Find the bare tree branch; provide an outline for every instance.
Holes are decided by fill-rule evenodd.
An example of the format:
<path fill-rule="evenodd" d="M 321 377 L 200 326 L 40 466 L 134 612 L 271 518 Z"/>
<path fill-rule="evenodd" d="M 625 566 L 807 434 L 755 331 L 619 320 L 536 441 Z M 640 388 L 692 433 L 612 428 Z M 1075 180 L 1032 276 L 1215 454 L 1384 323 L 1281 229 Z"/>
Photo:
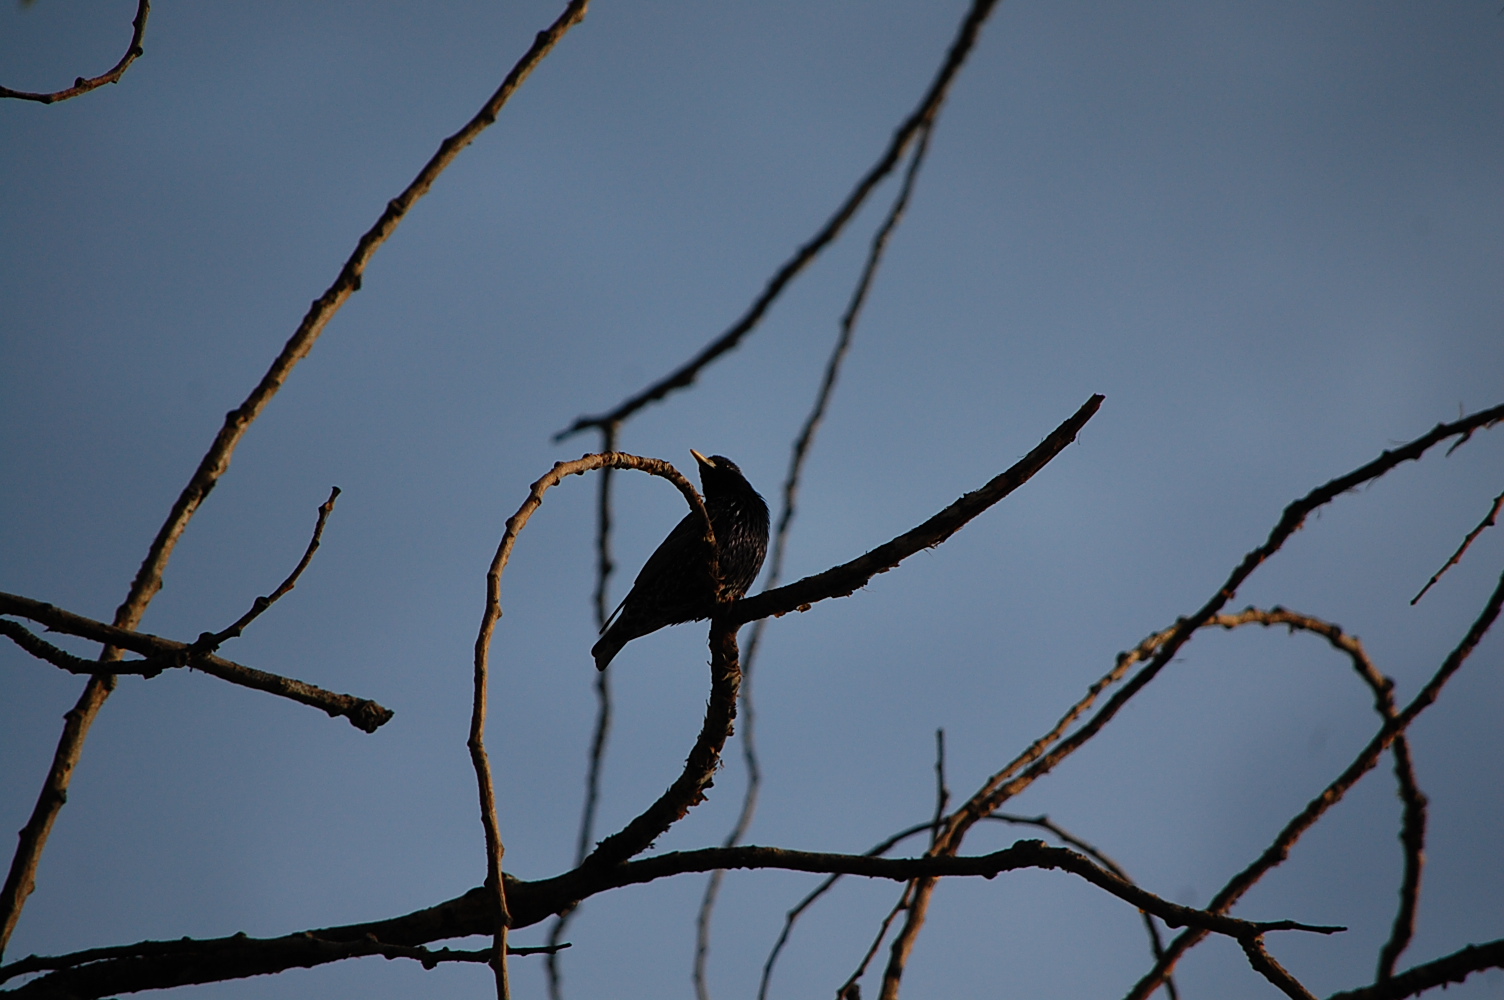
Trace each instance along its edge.
<path fill-rule="evenodd" d="M 953 81 L 964 64 L 997 0 L 973 0 L 941 67 L 919 105 L 899 127 L 880 159 L 863 177 L 822 228 L 778 270 L 752 305 L 729 329 L 674 372 L 637 393 L 606 413 L 582 416 L 554 437 L 557 442 L 581 431 L 620 423 L 641 409 L 679 389 L 689 387 L 707 365 L 734 348 L 754 328 L 785 287 L 837 237 L 878 184 L 893 171 L 921 131 L 934 121 Z"/>
<path fill-rule="evenodd" d="M 73 655 L 45 641 L 18 623 L 9 619 L 0 619 L 0 634 L 12 639 L 19 647 L 34 657 L 41 659 L 71 673 L 90 676 L 100 672 L 101 666 L 97 659 L 87 659 Z M 117 662 L 112 673 L 148 677 L 155 677 L 170 664 L 151 659 Z"/>
<path fill-rule="evenodd" d="M 835 992 L 836 1000 L 860 1000 L 860 991 L 859 982 L 884 941 L 893 923 L 899 914 L 906 911 L 912 906 L 917 882 L 909 882 L 904 886 L 899 898 L 880 922 L 871 942 L 853 971 Z"/>
<path fill-rule="evenodd" d="M 614 866 L 646 848 L 653 840 L 703 798 L 735 714 L 735 690 L 739 675 L 735 652 L 735 626 L 721 625 L 720 616 L 712 623 L 712 695 L 704 727 L 683 772 L 665 794 L 624 829 L 601 842 L 580 868 Z M 478 679 L 496 621 L 500 616 L 500 579 L 518 534 L 541 503 L 546 492 L 565 477 L 607 467 L 637 469 L 669 480 L 679 489 L 704 524 L 710 575 L 719 580 L 713 531 L 707 510 L 692 484 L 667 462 L 620 453 L 587 455 L 575 461 L 558 463 L 532 486 L 529 497 L 508 523 L 488 577 L 487 611 L 476 645 Z"/>
<path fill-rule="evenodd" d="M 244 687 L 270 693 L 321 709 L 333 717 L 344 717 L 364 732 L 373 732 L 390 719 L 394 713 L 373 701 L 329 691 L 301 681 L 262 671 L 207 653 L 196 652 L 193 645 L 108 625 L 67 611 L 50 604 L 12 594 L 0 593 L 0 613 L 27 618 L 47 626 L 49 630 L 70 634 L 141 654 L 147 659 L 121 664 L 124 671 L 150 677 L 168 668 L 188 667 Z M 93 671 L 75 669 L 91 660 L 64 667 L 77 672 L 122 671 L 113 664 L 107 666 L 92 660 Z M 70 661 L 79 659 L 63 654 Z"/>
<path fill-rule="evenodd" d="M 1025 483 L 1068 446 L 1100 407 L 1104 396 L 1096 394 L 1021 460 L 976 491 L 968 493 L 920 525 L 849 562 L 782 587 L 734 602 L 728 614 L 739 624 L 807 608 L 820 601 L 850 595 L 868 583 L 872 577 L 888 571 L 918 551 L 939 545 L 977 516 Z"/>
<path fill-rule="evenodd" d="M 0 97 L 50 104 L 76 97 L 104 85 L 118 82 L 132 62 L 145 53 L 142 44 L 150 9 L 149 0 L 138 0 L 138 7 L 133 22 L 133 34 L 125 52 L 116 65 L 102 75 L 92 78 L 77 77 L 72 87 L 48 93 L 17 91 L 0 85 Z"/>
<path fill-rule="evenodd" d="M 1427 818 L 1427 799 L 1418 787 L 1407 736 L 1403 732 L 1395 738 L 1391 751 L 1403 812 L 1400 840 L 1404 849 L 1404 866 L 1398 907 L 1390 937 L 1380 952 L 1378 978 L 1382 980 L 1392 975 L 1395 964 L 1413 936 L 1424 864 L 1424 849 Z M 1373 692 L 1376 712 L 1385 720 L 1392 720 L 1397 714 L 1392 680 L 1377 669 L 1359 639 L 1346 634 L 1338 625 L 1276 606 L 1268 611 L 1249 608 L 1240 613 L 1215 616 L 1208 624 L 1230 629 L 1253 622 L 1267 626 L 1286 625 L 1292 631 L 1301 630 L 1323 635 L 1334 648 L 1347 653 L 1355 670 Z M 1166 956 L 1162 953 L 1157 956 L 1157 962 L 1165 962 Z"/>

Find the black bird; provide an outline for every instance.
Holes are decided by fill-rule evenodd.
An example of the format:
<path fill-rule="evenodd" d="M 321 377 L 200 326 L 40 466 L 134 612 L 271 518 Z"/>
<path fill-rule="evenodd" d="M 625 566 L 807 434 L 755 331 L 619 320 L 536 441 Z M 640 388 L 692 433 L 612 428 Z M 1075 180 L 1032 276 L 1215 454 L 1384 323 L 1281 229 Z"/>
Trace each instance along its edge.
<path fill-rule="evenodd" d="M 716 602 L 713 582 L 708 574 L 702 519 L 692 510 L 672 530 L 644 564 L 628 594 L 602 628 L 603 635 L 590 651 L 601 671 L 629 641 L 669 625 L 708 618 L 713 614 Z M 723 594 L 728 599 L 741 598 L 756 579 L 768 550 L 769 518 L 768 506 L 730 459 L 717 455 L 708 458 L 691 449 L 698 464 L 706 507 L 716 539 Z"/>

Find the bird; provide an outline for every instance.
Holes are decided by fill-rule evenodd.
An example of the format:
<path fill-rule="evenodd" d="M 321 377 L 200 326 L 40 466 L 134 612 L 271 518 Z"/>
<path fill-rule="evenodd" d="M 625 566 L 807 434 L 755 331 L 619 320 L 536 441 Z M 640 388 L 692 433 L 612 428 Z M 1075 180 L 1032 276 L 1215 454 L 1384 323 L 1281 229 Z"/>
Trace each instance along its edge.
<path fill-rule="evenodd" d="M 692 511 L 677 524 L 646 561 L 625 598 L 601 628 L 601 637 L 591 650 L 598 670 L 604 670 L 627 642 L 669 625 L 710 618 L 717 604 L 714 582 L 708 574 L 703 522 L 697 511 Z M 723 601 L 741 598 L 756 579 L 766 555 L 769 531 L 769 511 L 766 503 L 731 459 L 718 455 L 707 457 L 691 449 L 699 469 L 705 505 L 715 535 Z"/>

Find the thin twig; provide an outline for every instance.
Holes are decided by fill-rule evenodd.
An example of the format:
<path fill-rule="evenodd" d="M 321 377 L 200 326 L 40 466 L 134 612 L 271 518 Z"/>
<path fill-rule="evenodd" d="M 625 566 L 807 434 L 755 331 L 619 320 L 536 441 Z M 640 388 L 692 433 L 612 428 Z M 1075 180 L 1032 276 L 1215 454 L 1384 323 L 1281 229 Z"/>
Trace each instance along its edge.
<path fill-rule="evenodd" d="M 1459 547 L 1449 559 L 1428 581 L 1410 602 L 1413 607 L 1425 594 L 1450 568 L 1459 563 L 1465 553 L 1474 541 L 1482 532 L 1496 523 L 1497 516 L 1504 505 L 1504 491 L 1494 498 L 1488 513 L 1480 523 L 1469 532 Z"/>
<path fill-rule="evenodd" d="M 1046 830 L 1066 844 L 1074 847 L 1095 860 L 1104 867 L 1126 881 L 1133 882 L 1126 871 L 1112 858 L 1093 845 L 1077 837 L 1054 822 L 1046 815 L 1027 817 L 995 813 L 985 818 L 1014 824 L 1034 826 Z M 1150 942 L 1152 951 L 1157 961 L 1164 954 L 1164 945 L 1157 925 L 1152 915 L 1145 911 L 1140 911 Z M 1178 991 L 1172 978 L 1167 976 L 1164 984 L 1171 1000 L 1178 1000 Z"/>
<path fill-rule="evenodd" d="M 997 0 L 973 0 L 938 72 L 917 108 L 913 111 L 894 134 L 882 156 L 862 178 L 822 228 L 781 266 L 752 305 L 728 330 L 676 370 L 603 414 L 582 416 L 555 437 L 556 442 L 581 431 L 614 423 L 618 424 L 646 406 L 692 384 L 707 365 L 734 348 L 754 328 L 785 287 L 837 237 L 878 184 L 893 171 L 920 131 L 934 120 L 957 74 L 964 64 Z"/>
<path fill-rule="evenodd" d="M 501 108 L 565 33 L 585 16 L 588 0 L 571 0 L 562 15 L 534 41 L 479 112 L 457 132 L 445 139 L 408 187 L 388 204 L 379 219 L 361 238 L 332 285 L 312 305 L 265 375 L 240 406 L 232 410 L 154 539 L 113 622 L 118 628 L 135 629 L 161 585 L 166 565 L 189 521 L 227 470 L 236 447 L 252 423 L 266 407 L 342 305 L 359 288 L 368 263 L 413 206 L 464 148 L 495 120 Z M 0 897 L 0 956 L 4 951 L 26 901 L 34 887 L 37 867 L 93 721 L 116 684 L 112 674 L 92 675 L 74 708 L 65 717 L 65 727 L 32 814 L 22 834 Z M 119 660 L 119 651 L 110 646 L 101 652 L 101 662 Z M 144 30 L 144 17 L 136 30 Z"/>
<path fill-rule="evenodd" d="M 301 559 L 289 576 L 269 595 L 256 598 L 251 608 L 234 623 L 218 633 L 203 633 L 193 645 L 196 652 L 214 652 L 226 641 L 241 636 L 245 628 L 272 605 L 295 587 L 298 580 L 309 565 L 320 545 L 321 537 L 341 489 L 332 486 L 330 496 L 318 509 L 317 521 L 310 541 Z"/>
<path fill-rule="evenodd" d="M 935 733 L 936 747 L 936 758 L 934 767 L 936 778 L 936 796 L 934 813 L 932 818 L 931 841 L 932 847 L 938 837 L 941 829 L 941 820 L 948 805 L 951 793 L 946 780 L 945 737 L 944 728 L 938 728 Z"/>
<path fill-rule="evenodd" d="M 852 973 L 836 991 L 836 1000 L 859 1000 L 860 994 L 858 984 L 875 956 L 898 914 L 908 909 L 912 902 L 916 883 L 910 882 L 904 886 L 899 899 L 883 918 L 868 948 Z"/>
<path fill-rule="evenodd" d="M 150 8 L 149 0 L 139 0 L 136 14 L 133 20 L 133 31 L 131 39 L 124 54 L 113 68 L 101 75 L 93 78 L 77 77 L 72 87 L 49 93 L 19 91 L 0 86 L 0 97 L 50 104 L 69 99 L 91 91 L 103 85 L 118 82 L 133 61 L 145 53 L 142 44 Z"/>
<path fill-rule="evenodd" d="M 1400 840 L 1405 854 L 1399 902 L 1392 925 L 1391 933 L 1380 952 L 1377 977 L 1381 981 L 1392 977 L 1398 960 L 1410 943 L 1414 934 L 1424 867 L 1428 801 L 1417 785 L 1408 741 L 1403 734 L 1395 740 L 1391 749 L 1400 796 L 1404 806 Z"/>
<path fill-rule="evenodd" d="M 602 874 L 598 891 L 621 886 L 646 883 L 671 875 L 719 869 L 773 869 L 827 874 L 838 873 L 903 882 L 918 878 L 993 877 L 1008 871 L 1027 869 L 1057 870 L 1072 874 L 1131 905 L 1150 912 L 1172 927 L 1189 926 L 1236 938 L 1281 931 L 1333 934 L 1347 929 L 1339 926 L 1309 924 L 1292 920 L 1252 921 L 1173 903 L 1113 873 L 1075 850 L 1050 846 L 1039 840 L 1021 840 L 1002 850 L 979 856 L 923 856 L 912 858 L 889 858 L 802 851 L 754 846 L 702 849 L 653 855 L 628 862 Z M 572 881 L 575 873 L 546 881 L 555 885 Z"/>

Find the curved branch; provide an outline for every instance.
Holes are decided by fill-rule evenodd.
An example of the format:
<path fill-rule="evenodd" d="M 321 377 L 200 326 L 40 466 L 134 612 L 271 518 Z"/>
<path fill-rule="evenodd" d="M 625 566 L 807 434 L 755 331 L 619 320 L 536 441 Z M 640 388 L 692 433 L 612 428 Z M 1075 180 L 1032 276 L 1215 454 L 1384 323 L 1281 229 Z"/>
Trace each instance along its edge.
<path fill-rule="evenodd" d="M 1416 717 L 1434 702 L 1449 679 L 1462 665 L 1496 620 L 1504 603 L 1504 574 L 1500 579 L 1481 613 L 1424 687 L 1404 709 L 1386 716 L 1384 724 L 1347 768 L 1285 825 L 1267 849 L 1253 862 L 1231 879 L 1207 906 L 1220 912 L 1227 910 L 1270 870 L 1286 860 L 1294 844 L 1376 764 L 1380 755 L 1400 738 Z M 1156 979 L 1169 970 L 1183 953 L 1201 940 L 1202 936 L 1191 930 L 1177 937 L 1166 950 L 1165 957 L 1139 981 L 1128 995 L 1129 1000 L 1145 1000 L 1157 986 Z M 1396 928 L 1384 949 L 1397 957 L 1405 936 L 1397 915 Z"/>
<path fill-rule="evenodd" d="M 51 104 L 72 98 L 96 89 L 101 86 L 118 82 L 132 62 L 145 53 L 142 44 L 150 8 L 149 0 L 139 0 L 136 14 L 133 20 L 133 33 L 125 53 L 112 69 L 101 75 L 93 78 L 78 77 L 72 87 L 49 93 L 19 91 L 0 86 L 0 97 Z"/>
<path fill-rule="evenodd" d="M 0 593 L 0 614 L 18 615 L 40 623 L 52 630 L 100 642 L 112 647 L 141 654 L 145 660 L 106 664 L 84 660 L 58 650 L 62 663 L 38 648 L 35 654 L 71 671 L 99 676 L 102 670 L 153 677 L 164 669 L 188 667 L 232 683 L 272 694 L 321 709 L 332 717 L 346 717 L 352 725 L 370 734 L 393 717 L 392 711 L 368 699 L 332 692 L 298 680 L 260 670 L 196 650 L 194 645 L 104 624 L 46 603 L 7 593 Z M 56 649 L 33 635 L 35 642 L 50 649 Z M 14 639 L 14 630 L 3 630 Z M 17 639 L 24 649 L 27 642 Z"/>
<path fill-rule="evenodd" d="M 690 809 L 704 800 L 720 762 L 720 754 L 732 731 L 741 676 L 735 624 L 723 611 L 712 620 L 709 637 L 711 681 L 712 685 L 702 729 L 680 775 L 656 801 L 619 831 L 602 840 L 576 871 L 598 877 L 597 873 L 612 870 L 646 849 L 674 823 L 685 816 Z"/>
<path fill-rule="evenodd" d="M 501 580 L 518 536 L 541 504 L 547 491 L 568 476 L 604 468 L 635 468 L 669 480 L 684 494 L 693 511 L 697 511 L 704 524 L 712 578 L 718 579 L 713 530 L 704 503 L 687 479 L 667 462 L 618 453 L 588 455 L 572 462 L 560 462 L 531 486 L 529 496 L 508 522 L 488 572 L 486 604 L 474 651 L 474 698 L 468 746 L 477 780 L 487 852 L 487 881 L 497 913 L 493 966 L 496 972 L 499 1000 L 505 1000 L 509 992 L 505 963 L 507 931 L 512 922 L 502 870 L 504 851 L 495 804 L 494 781 L 484 741 L 488 694 L 489 653 L 495 627 L 501 616 Z"/>
<path fill-rule="evenodd" d="M 919 105 L 899 127 L 880 159 L 862 178 L 822 228 L 777 271 L 751 306 L 728 330 L 675 371 L 604 413 L 582 416 L 553 439 L 559 441 L 587 429 L 619 424 L 641 409 L 694 382 L 703 368 L 735 347 L 754 328 L 785 287 L 837 237 L 878 184 L 894 170 L 917 135 L 935 119 L 953 81 L 966 60 L 997 0 L 973 0 L 941 67 Z"/>

